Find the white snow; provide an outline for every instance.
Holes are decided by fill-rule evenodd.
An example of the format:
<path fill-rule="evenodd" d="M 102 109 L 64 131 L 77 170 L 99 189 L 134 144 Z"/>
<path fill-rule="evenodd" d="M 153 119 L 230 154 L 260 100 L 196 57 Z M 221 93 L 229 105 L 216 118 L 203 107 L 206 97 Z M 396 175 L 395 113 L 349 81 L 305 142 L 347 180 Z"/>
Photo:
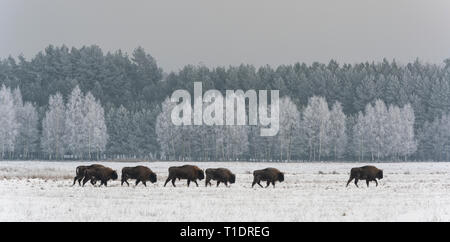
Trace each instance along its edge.
<path fill-rule="evenodd" d="M 107 187 L 94 187 L 87 183 L 85 187 L 71 187 L 76 166 L 89 163 L 75 162 L 9 162 L 1 161 L 0 166 L 0 221 L 450 221 L 450 163 L 377 163 L 376 166 L 384 170 L 384 177 L 377 188 L 372 181 L 369 188 L 361 180 L 357 189 L 352 182 L 346 189 L 350 168 L 365 165 L 360 163 L 289 163 L 185 162 L 197 165 L 203 169 L 214 167 L 225 167 L 237 174 L 236 183 L 227 188 L 222 185 L 204 188 L 204 179 L 199 183 L 199 187 L 192 186 L 188 188 L 185 180 L 176 181 L 176 189 L 169 183 L 163 188 L 168 166 L 186 164 L 182 162 L 150 162 L 138 163 L 104 162 L 101 163 L 118 170 L 119 180 L 110 182 Z M 158 182 L 144 187 L 141 183 L 137 188 L 132 181 L 130 187 L 120 185 L 120 169 L 125 166 L 134 166 L 138 164 L 150 167 L 158 176 Z M 251 187 L 253 170 L 266 167 L 275 167 L 285 172 L 285 182 L 276 184 L 276 188 Z"/>

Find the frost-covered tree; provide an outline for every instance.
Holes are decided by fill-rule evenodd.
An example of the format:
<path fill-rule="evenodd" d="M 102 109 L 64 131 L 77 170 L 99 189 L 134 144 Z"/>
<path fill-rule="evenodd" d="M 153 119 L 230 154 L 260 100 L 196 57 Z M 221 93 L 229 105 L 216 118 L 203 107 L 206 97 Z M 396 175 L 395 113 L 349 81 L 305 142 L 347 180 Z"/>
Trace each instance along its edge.
<path fill-rule="evenodd" d="M 171 102 L 169 98 L 165 98 L 167 99 L 161 104 L 161 112 L 158 116 L 156 121 L 156 125 L 155 129 L 157 137 L 161 150 L 161 157 L 172 159 L 176 157 L 177 153 L 176 152 L 178 139 L 181 133 L 177 132 L 177 127 L 172 122 L 171 117 L 171 113 L 174 107 L 175 107 L 175 103 Z"/>
<path fill-rule="evenodd" d="M 18 126 L 18 131 L 14 147 L 14 153 L 19 154 L 24 158 L 29 158 L 29 153 L 37 151 L 39 139 L 38 122 L 39 124 L 38 114 L 35 107 L 31 103 L 27 102 L 23 103 L 22 96 L 19 88 L 15 88 L 13 92 L 14 107 L 16 115 L 17 124 Z"/>
<path fill-rule="evenodd" d="M 131 114 L 125 107 L 121 106 L 118 108 L 111 108 L 108 113 L 106 118 L 108 134 L 109 137 L 107 145 L 108 154 L 114 157 L 121 158 L 125 155 L 131 154 L 132 148 L 130 145 L 130 138 L 132 134 L 131 120 Z"/>
<path fill-rule="evenodd" d="M 133 152 L 139 156 L 145 158 L 152 159 L 156 159 L 156 153 L 160 149 L 156 139 L 155 129 L 156 117 L 160 111 L 158 107 L 155 107 L 150 110 L 146 109 L 145 110 L 137 111 L 132 115 L 132 121 L 134 129 L 132 131 L 132 143 L 134 144 L 134 148 Z"/>
<path fill-rule="evenodd" d="M 19 122 L 19 132 L 16 140 L 16 144 L 15 151 L 21 153 L 24 158 L 29 158 L 29 153 L 38 151 L 39 133 L 38 127 L 39 121 L 38 114 L 35 107 L 30 102 L 26 102 L 24 106 L 22 107 Z"/>
<path fill-rule="evenodd" d="M 377 134 L 376 127 L 376 116 L 374 107 L 370 104 L 370 103 L 366 105 L 364 119 L 364 132 L 365 136 L 364 138 L 367 151 L 370 152 L 371 158 L 371 160 L 374 160 L 374 158 L 376 151 L 377 147 L 376 140 L 376 132 Z"/>
<path fill-rule="evenodd" d="M 374 125 L 373 133 L 372 138 L 374 139 L 372 143 L 373 143 L 376 156 L 378 160 L 382 157 L 384 157 L 388 148 L 388 144 L 386 141 L 388 133 L 387 126 L 386 128 L 388 114 L 386 113 L 388 112 L 385 104 L 382 100 L 378 99 L 375 103 L 373 116 L 371 119 Z"/>
<path fill-rule="evenodd" d="M 409 103 L 401 109 L 402 124 L 400 134 L 402 142 L 399 149 L 399 155 L 403 156 L 406 162 L 408 156 L 414 154 L 417 149 L 417 142 L 415 138 L 414 127 L 415 118 L 414 111 Z M 448 128 L 448 125 L 443 125 L 444 130 L 450 137 L 449 129 L 445 130 L 445 128 Z"/>
<path fill-rule="evenodd" d="M 329 128 L 330 114 L 326 100 L 322 97 L 313 96 L 309 99 L 308 104 L 305 109 L 303 113 L 302 127 L 304 130 L 304 134 L 307 136 L 309 149 L 309 154 L 310 160 L 316 160 L 316 151 L 318 156 L 318 160 L 320 161 L 322 155 L 326 155 L 328 153 L 327 146 L 327 142 L 329 142 L 327 135 L 327 132 Z"/>
<path fill-rule="evenodd" d="M 386 129 L 388 130 L 387 134 L 389 134 L 384 138 L 387 144 L 386 148 L 383 152 L 387 155 L 397 159 L 399 154 L 400 148 L 403 142 L 402 137 L 402 123 L 401 110 L 398 106 L 390 105 L 388 112 L 388 117 L 386 121 Z"/>
<path fill-rule="evenodd" d="M 248 126 L 234 125 L 230 125 L 232 126 L 225 126 L 225 133 L 226 149 L 229 156 L 229 160 L 239 160 L 239 158 L 247 152 L 248 152 Z"/>
<path fill-rule="evenodd" d="M 419 151 L 421 158 L 425 157 L 429 157 L 434 160 L 442 161 L 446 160 L 447 162 L 450 158 L 450 114 L 443 114 L 441 117 L 437 118 L 431 122 L 425 122 L 424 127 L 420 130 L 419 134 L 419 138 L 420 147 Z"/>
<path fill-rule="evenodd" d="M 83 103 L 84 121 L 83 128 L 86 130 L 82 133 L 86 134 L 84 142 L 85 145 L 84 152 L 88 154 L 90 159 L 92 159 L 92 153 L 96 152 L 98 160 L 100 154 L 105 150 L 108 138 L 107 130 L 105 123 L 104 110 L 101 105 L 89 91 L 85 98 Z"/>
<path fill-rule="evenodd" d="M 341 158 L 344 153 L 347 144 L 346 125 L 346 117 L 342 110 L 342 106 L 339 102 L 335 102 L 330 113 L 329 137 L 329 144 L 334 156 L 334 160 Z"/>
<path fill-rule="evenodd" d="M 54 95 L 49 97 L 49 106 L 46 112 L 42 122 L 42 131 L 41 146 L 44 152 L 50 155 L 50 159 L 51 158 L 61 159 L 64 154 L 65 150 L 64 146 L 65 120 L 66 113 L 63 99 L 61 93 L 57 93 Z"/>
<path fill-rule="evenodd" d="M 278 136 L 279 140 L 280 160 L 283 160 L 283 153 L 286 160 L 290 161 L 291 159 L 293 144 L 299 131 L 300 119 L 300 114 L 295 103 L 293 103 L 289 97 L 283 97 L 280 101 L 280 112 L 279 116 L 280 120 L 280 128 Z"/>
<path fill-rule="evenodd" d="M 391 104 L 388 109 L 382 100 L 376 100 L 374 107 L 370 104 L 366 105 L 365 114 L 359 113 L 358 118 L 353 131 L 353 143 L 357 148 L 355 150 L 360 160 L 364 160 L 364 152 L 369 152 L 371 156 L 371 160 L 380 159 L 387 157 L 392 157 L 397 160 L 401 156 L 405 158 L 415 152 L 417 148 L 416 141 L 414 135 L 414 122 L 415 118 L 411 105 L 407 104 L 402 108 Z"/>
<path fill-rule="evenodd" d="M 78 158 L 82 158 L 85 144 L 84 143 L 87 139 L 87 133 L 84 127 L 85 123 L 85 116 L 83 110 L 84 96 L 77 85 L 72 91 L 68 99 L 66 107 L 66 113 L 65 132 L 64 136 L 65 146 L 66 150 L 70 152 Z"/>
<path fill-rule="evenodd" d="M 0 93 L 0 147 L 2 156 L 0 157 L 4 158 L 6 154 L 14 151 L 14 146 L 19 126 L 16 118 L 16 114 L 13 96 L 10 89 L 3 85 L 1 86 Z"/>
<path fill-rule="evenodd" d="M 357 118 L 356 117 L 356 122 L 353 128 L 353 141 L 354 151 L 358 158 L 358 162 L 364 160 L 364 156 L 366 144 L 365 145 L 366 140 L 367 132 L 365 128 L 365 122 L 366 120 L 363 113 L 359 111 Z"/>

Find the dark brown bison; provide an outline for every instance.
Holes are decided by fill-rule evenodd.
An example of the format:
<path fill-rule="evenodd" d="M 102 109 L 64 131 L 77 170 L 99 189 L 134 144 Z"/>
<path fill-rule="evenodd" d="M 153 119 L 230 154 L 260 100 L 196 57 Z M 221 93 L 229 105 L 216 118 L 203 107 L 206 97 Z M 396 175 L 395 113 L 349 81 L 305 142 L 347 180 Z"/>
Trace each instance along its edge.
<path fill-rule="evenodd" d="M 275 183 L 276 181 L 283 182 L 284 180 L 284 173 L 280 172 L 278 169 L 274 168 L 267 168 L 265 169 L 259 170 L 255 170 L 253 173 L 254 179 L 252 184 L 252 188 L 255 184 L 257 184 L 262 187 L 263 187 L 260 183 L 261 181 L 265 181 L 267 182 L 266 189 L 272 182 L 273 187 L 275 187 Z"/>
<path fill-rule="evenodd" d="M 94 165 L 84 166 L 78 166 L 76 169 L 76 176 L 74 178 L 73 185 L 72 185 L 73 187 L 78 180 L 78 183 L 81 187 L 81 182 L 85 176 L 85 170 L 89 168 L 98 167 L 104 167 L 103 165 L 97 164 L 92 164 Z M 91 184 L 93 184 L 94 185 L 96 181 L 95 180 L 91 180 Z"/>
<path fill-rule="evenodd" d="M 383 177 L 383 171 L 373 166 L 364 166 L 362 167 L 352 168 L 350 173 L 350 177 L 347 183 L 346 188 L 352 180 L 355 179 L 355 184 L 358 188 L 357 182 L 358 184 L 358 180 L 366 180 L 367 187 L 369 187 L 369 182 L 371 181 L 375 181 L 377 187 L 378 183 L 376 179 L 382 179 Z"/>
<path fill-rule="evenodd" d="M 204 172 L 199 167 L 191 165 L 182 165 L 184 166 L 172 167 L 168 168 L 169 174 L 167 179 L 165 182 L 164 187 L 171 180 L 172 180 L 172 184 L 175 188 L 175 180 L 178 179 L 187 179 L 187 186 L 189 187 L 191 181 L 195 183 L 198 187 L 197 179 L 201 180 L 204 179 Z"/>
<path fill-rule="evenodd" d="M 83 187 L 87 181 L 91 180 L 95 181 L 100 180 L 100 186 L 104 184 L 106 187 L 109 180 L 115 180 L 119 177 L 118 176 L 116 171 L 108 167 L 92 167 L 85 169 L 85 170 L 83 182 Z"/>
<path fill-rule="evenodd" d="M 205 182 L 205 186 L 212 185 L 210 181 L 212 180 L 216 180 L 217 182 L 217 186 L 219 186 L 220 182 L 224 183 L 227 187 L 228 186 L 228 182 L 231 184 L 235 183 L 235 174 L 234 174 L 229 170 L 225 168 L 219 168 L 215 169 L 211 168 L 209 168 L 205 170 L 206 177 Z"/>
<path fill-rule="evenodd" d="M 126 183 L 129 187 L 128 179 L 136 179 L 136 184 L 135 182 L 136 187 L 141 181 L 146 187 L 146 181 L 151 181 L 149 182 L 154 183 L 157 181 L 157 177 L 155 173 L 150 169 L 148 167 L 142 166 L 137 166 L 135 167 L 125 167 L 122 169 L 121 184 Z"/>

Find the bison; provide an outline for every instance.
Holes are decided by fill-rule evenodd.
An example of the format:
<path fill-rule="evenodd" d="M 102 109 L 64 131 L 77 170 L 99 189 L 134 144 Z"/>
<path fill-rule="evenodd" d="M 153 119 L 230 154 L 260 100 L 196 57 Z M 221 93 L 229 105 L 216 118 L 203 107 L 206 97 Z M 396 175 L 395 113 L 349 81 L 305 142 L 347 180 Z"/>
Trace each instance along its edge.
<path fill-rule="evenodd" d="M 227 186 L 228 186 L 228 182 L 231 184 L 235 183 L 235 174 L 234 174 L 229 170 L 225 168 L 218 168 L 216 169 L 210 168 L 205 170 L 206 176 L 205 182 L 205 186 L 212 185 L 210 181 L 212 180 L 216 180 L 217 181 L 217 185 L 218 187 L 221 182 L 223 183 Z"/>
<path fill-rule="evenodd" d="M 76 169 L 76 176 L 74 178 L 73 185 L 72 185 L 73 187 L 78 180 L 78 183 L 81 187 L 81 182 L 85 175 L 85 170 L 89 168 L 98 167 L 104 167 L 103 165 L 97 164 L 92 164 L 94 165 L 86 166 L 78 166 Z M 91 180 L 91 184 L 94 185 L 96 181 L 95 180 Z"/>
<path fill-rule="evenodd" d="M 148 167 L 142 166 L 137 166 L 135 167 L 125 167 L 122 169 L 121 184 L 126 183 L 129 187 L 128 179 L 136 179 L 136 184 L 135 182 L 136 187 L 141 181 L 146 187 L 146 181 L 151 181 L 149 182 L 154 183 L 157 181 L 157 177 L 155 173 L 150 169 Z"/>
<path fill-rule="evenodd" d="M 178 177 L 179 181 L 181 179 L 187 179 L 187 186 L 189 187 L 191 181 L 195 183 L 198 187 L 197 179 L 201 180 L 204 179 L 204 172 L 199 167 L 191 165 L 185 165 L 181 166 L 175 167 L 170 167 L 168 170 L 169 174 L 167 179 L 165 182 L 164 187 L 171 180 L 172 180 L 172 184 L 175 188 L 175 181 Z"/>
<path fill-rule="evenodd" d="M 383 170 L 381 170 L 373 166 L 365 166 L 361 167 L 351 168 L 350 177 L 347 183 L 346 188 L 352 180 L 355 179 L 355 184 L 358 188 L 358 180 L 366 180 L 367 187 L 369 187 L 369 182 L 371 181 L 375 181 L 377 187 L 378 183 L 376 179 L 382 179 L 383 177 Z"/>
<path fill-rule="evenodd" d="M 252 184 L 252 188 L 255 184 L 257 184 L 262 187 L 263 187 L 260 183 L 260 181 L 265 181 L 267 182 L 266 189 L 272 182 L 273 187 L 275 187 L 275 183 L 276 181 L 283 182 L 284 180 L 284 173 L 275 168 L 267 168 L 265 169 L 259 170 L 255 170 L 253 173 L 254 179 Z"/>
<path fill-rule="evenodd" d="M 86 169 L 84 173 L 83 186 L 84 186 L 87 181 L 91 180 L 91 182 L 94 181 L 99 180 L 101 181 L 100 186 L 104 184 L 106 186 L 107 186 L 107 182 L 112 179 L 113 180 L 117 180 L 118 176 L 116 171 L 108 167 L 91 167 Z"/>

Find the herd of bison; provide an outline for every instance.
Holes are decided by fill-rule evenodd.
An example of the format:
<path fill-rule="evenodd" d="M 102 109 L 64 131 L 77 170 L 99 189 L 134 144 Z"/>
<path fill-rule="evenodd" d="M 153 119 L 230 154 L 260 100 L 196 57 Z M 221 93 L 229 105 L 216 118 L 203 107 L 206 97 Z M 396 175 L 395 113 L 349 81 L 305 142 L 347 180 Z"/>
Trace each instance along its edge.
<path fill-rule="evenodd" d="M 205 178 L 205 186 L 212 185 L 211 180 L 217 181 L 217 187 L 221 182 L 226 185 L 235 183 L 236 176 L 229 170 L 225 168 L 209 168 L 204 171 L 197 166 L 189 165 L 182 165 L 184 166 L 170 167 L 168 170 L 169 174 L 164 184 L 164 187 L 170 181 L 175 188 L 175 180 L 187 179 L 187 187 L 192 181 L 198 186 L 197 180 L 201 180 Z M 108 180 L 118 180 L 118 175 L 116 171 L 108 167 L 98 164 L 94 164 L 89 166 L 77 166 L 76 173 L 72 187 L 78 181 L 79 185 L 85 185 L 89 180 L 93 186 L 100 180 L 100 185 L 107 185 Z M 144 166 L 138 166 L 134 167 L 123 167 L 121 177 L 121 186 L 125 183 L 129 186 L 128 179 L 135 179 L 135 186 L 142 182 L 145 187 L 147 182 L 156 183 L 157 179 L 157 175 L 150 169 Z M 365 180 L 368 187 L 370 181 L 375 181 L 377 187 L 378 185 L 377 179 L 383 179 L 383 171 L 373 166 L 364 166 L 362 167 L 352 168 L 350 172 L 350 177 L 346 186 L 353 180 L 358 188 L 358 180 Z M 252 187 L 256 184 L 262 187 L 261 181 L 266 182 L 266 188 L 271 184 L 275 187 L 275 181 L 284 182 L 284 173 L 275 168 L 267 168 L 253 171 L 253 178 Z"/>

